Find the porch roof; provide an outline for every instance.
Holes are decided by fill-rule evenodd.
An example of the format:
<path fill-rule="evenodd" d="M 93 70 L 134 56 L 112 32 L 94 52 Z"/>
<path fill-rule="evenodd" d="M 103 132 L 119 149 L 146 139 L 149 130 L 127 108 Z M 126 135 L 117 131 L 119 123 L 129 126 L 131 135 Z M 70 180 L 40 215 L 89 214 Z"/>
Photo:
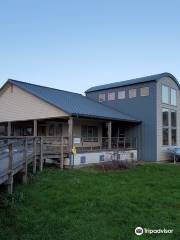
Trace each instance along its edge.
<path fill-rule="evenodd" d="M 37 85 L 25 82 L 9 79 L 8 82 L 39 98 L 60 109 L 72 116 L 88 117 L 93 118 L 108 119 L 125 121 L 134 122 L 139 122 L 139 121 L 114 109 L 97 102 L 87 97 L 80 94 L 66 91 Z"/>

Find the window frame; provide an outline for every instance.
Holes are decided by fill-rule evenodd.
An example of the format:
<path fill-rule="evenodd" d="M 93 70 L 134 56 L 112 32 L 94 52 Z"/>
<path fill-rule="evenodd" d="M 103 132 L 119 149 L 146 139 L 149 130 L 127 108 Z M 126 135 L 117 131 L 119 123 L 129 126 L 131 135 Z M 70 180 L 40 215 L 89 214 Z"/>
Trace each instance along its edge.
<path fill-rule="evenodd" d="M 131 88 L 130 90 L 129 88 L 128 94 L 129 92 L 128 96 L 129 94 L 129 98 L 133 98 L 137 97 L 137 88 Z M 135 94 L 132 94 L 133 90 Z"/>
<path fill-rule="evenodd" d="M 108 101 L 114 101 L 116 99 L 116 95 L 115 92 L 108 92 Z M 113 95 L 113 99 L 112 97 Z"/>
<path fill-rule="evenodd" d="M 106 101 L 106 94 L 104 93 L 100 93 L 98 97 L 99 102 L 103 102 Z M 103 97 L 102 98 L 102 96 L 103 96 Z"/>
<path fill-rule="evenodd" d="M 85 142 L 98 142 L 99 131 L 99 127 L 94 125 L 82 125 L 81 128 L 81 137 L 84 143 Z M 92 136 L 89 136 L 89 133 L 92 132 Z"/>
<path fill-rule="evenodd" d="M 170 98 L 169 93 L 170 89 L 169 91 L 170 87 L 164 84 L 162 84 L 161 89 L 161 93 L 162 97 L 161 98 L 161 102 L 164 104 L 169 104 L 170 102 Z M 164 101 L 163 95 L 164 97 L 163 92 L 163 87 L 165 89 L 166 87 L 167 91 L 167 100 L 169 101 L 165 102 L 167 101 Z"/>
<path fill-rule="evenodd" d="M 140 88 L 140 95 L 141 97 L 145 97 L 150 95 L 150 90 L 149 86 L 144 86 Z M 144 89 L 146 93 L 141 92 L 143 91 Z M 147 93 L 146 91 L 147 89 Z"/>
<path fill-rule="evenodd" d="M 177 144 L 177 110 L 170 109 L 172 110 L 170 110 L 171 122 L 171 144 L 172 146 L 176 146 Z M 175 113 L 175 125 L 172 125 L 172 113 Z M 173 139 L 172 136 L 173 136 L 172 132 L 175 131 L 175 141 L 173 144 Z"/>
<path fill-rule="evenodd" d="M 169 122 L 170 118 L 169 109 L 167 108 L 162 108 L 162 144 L 164 146 L 168 146 L 169 144 L 169 128 L 170 120 Z M 166 112 L 168 113 L 167 121 L 167 125 L 165 124 L 164 126 L 164 115 L 163 113 Z M 164 138 L 164 131 L 167 131 L 167 142 L 165 143 L 166 140 Z"/>
<path fill-rule="evenodd" d="M 177 106 L 177 90 L 173 88 L 170 88 L 170 104 L 173 106 Z M 175 93 L 175 104 L 172 103 L 172 91 L 176 92 Z"/>
<path fill-rule="evenodd" d="M 118 93 L 118 99 L 121 100 L 126 98 L 126 91 L 124 90 L 119 90 Z M 120 97 L 120 93 L 123 93 L 124 94 L 123 97 Z"/>

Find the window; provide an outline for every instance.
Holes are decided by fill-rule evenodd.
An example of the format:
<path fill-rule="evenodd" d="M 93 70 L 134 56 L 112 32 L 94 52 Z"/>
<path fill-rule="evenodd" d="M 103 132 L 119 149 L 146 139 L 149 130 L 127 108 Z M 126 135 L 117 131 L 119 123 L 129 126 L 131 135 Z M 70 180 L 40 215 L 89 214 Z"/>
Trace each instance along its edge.
<path fill-rule="evenodd" d="M 115 92 L 110 92 L 112 93 L 108 93 L 108 99 L 109 101 L 114 100 L 115 100 Z"/>
<path fill-rule="evenodd" d="M 172 140 L 171 144 L 174 145 L 176 145 L 176 137 L 177 139 L 176 134 L 176 129 L 171 129 L 171 142 Z"/>
<path fill-rule="evenodd" d="M 49 136 L 54 136 L 55 135 L 55 131 L 54 126 L 53 124 L 49 126 Z"/>
<path fill-rule="evenodd" d="M 105 161 L 105 156 L 104 155 L 100 155 L 99 158 L 100 163 L 101 162 Z"/>
<path fill-rule="evenodd" d="M 172 105 L 176 106 L 176 90 L 171 88 L 171 105 Z"/>
<path fill-rule="evenodd" d="M 101 102 L 105 101 L 105 94 L 99 94 L 99 102 Z"/>
<path fill-rule="evenodd" d="M 168 145 L 169 143 L 169 110 L 165 108 L 163 108 L 162 111 L 162 127 L 163 125 L 162 132 L 162 139 L 163 139 L 162 141 L 163 145 Z"/>
<path fill-rule="evenodd" d="M 32 136 L 33 134 L 33 128 L 31 127 L 26 127 L 28 128 L 23 128 L 23 136 Z"/>
<path fill-rule="evenodd" d="M 169 139 L 168 128 L 163 128 L 163 145 L 165 146 L 169 144 L 168 137 Z"/>
<path fill-rule="evenodd" d="M 162 103 L 170 104 L 169 103 L 169 87 L 168 87 L 164 85 L 162 85 Z"/>
<path fill-rule="evenodd" d="M 140 90 L 140 95 L 143 96 L 149 96 L 149 87 L 142 87 Z"/>
<path fill-rule="evenodd" d="M 171 145 L 176 145 L 177 143 L 177 135 L 176 137 L 177 133 L 177 128 L 176 130 L 177 124 L 177 115 L 176 111 L 172 110 L 174 111 L 171 111 Z"/>
<path fill-rule="evenodd" d="M 168 127 L 169 125 L 169 120 L 168 113 L 168 109 L 164 108 L 163 107 L 162 115 L 163 123 L 163 127 Z"/>
<path fill-rule="evenodd" d="M 129 98 L 133 98 L 136 97 L 136 89 L 129 89 Z"/>
<path fill-rule="evenodd" d="M 86 162 L 86 156 L 81 156 L 80 158 L 80 162 L 81 164 L 85 164 Z"/>
<path fill-rule="evenodd" d="M 119 91 L 118 94 L 118 99 L 125 99 L 125 91 Z"/>
<path fill-rule="evenodd" d="M 176 120 L 176 111 L 171 111 L 171 127 L 176 127 L 176 123 L 177 125 Z"/>
<path fill-rule="evenodd" d="M 7 134 L 7 127 L 3 125 L 0 125 L 0 136 L 6 136 Z"/>
<path fill-rule="evenodd" d="M 83 140 L 83 141 L 88 142 L 98 142 L 98 127 L 96 126 L 82 126 L 81 133 Z"/>

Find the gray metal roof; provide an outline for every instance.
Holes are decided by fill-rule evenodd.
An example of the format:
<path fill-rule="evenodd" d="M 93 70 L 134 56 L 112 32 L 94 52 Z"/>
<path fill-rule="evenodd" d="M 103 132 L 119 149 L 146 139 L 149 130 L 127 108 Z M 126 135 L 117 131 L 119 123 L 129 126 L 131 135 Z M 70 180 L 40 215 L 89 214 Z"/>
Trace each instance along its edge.
<path fill-rule="evenodd" d="M 179 88 L 180 88 L 180 85 L 176 78 L 171 74 L 166 72 L 163 73 L 154 75 L 147 76 L 145 77 L 137 78 L 133 79 L 119 82 L 115 82 L 110 84 L 101 85 L 92 87 L 87 90 L 86 89 L 86 93 L 91 92 L 102 90 L 114 88 L 119 87 L 132 85 L 136 84 L 141 83 L 152 81 L 157 81 L 161 79 L 163 77 L 169 77 L 173 79 L 175 81 Z"/>
<path fill-rule="evenodd" d="M 116 110 L 106 106 L 80 94 L 51 88 L 28 83 L 10 79 L 9 78 L 8 82 L 13 84 L 33 95 L 62 110 L 70 115 L 75 116 L 87 117 L 105 119 L 111 119 L 125 121 L 129 121 L 138 122 L 135 119 Z"/>

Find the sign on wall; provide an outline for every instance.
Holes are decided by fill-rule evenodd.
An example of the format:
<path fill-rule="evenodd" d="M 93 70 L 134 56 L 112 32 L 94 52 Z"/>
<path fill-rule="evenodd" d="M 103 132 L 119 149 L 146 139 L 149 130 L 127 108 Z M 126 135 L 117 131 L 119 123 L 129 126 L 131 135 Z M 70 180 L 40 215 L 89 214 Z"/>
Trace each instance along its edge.
<path fill-rule="evenodd" d="M 81 142 L 81 138 L 74 138 L 73 141 L 74 144 L 80 144 Z"/>

